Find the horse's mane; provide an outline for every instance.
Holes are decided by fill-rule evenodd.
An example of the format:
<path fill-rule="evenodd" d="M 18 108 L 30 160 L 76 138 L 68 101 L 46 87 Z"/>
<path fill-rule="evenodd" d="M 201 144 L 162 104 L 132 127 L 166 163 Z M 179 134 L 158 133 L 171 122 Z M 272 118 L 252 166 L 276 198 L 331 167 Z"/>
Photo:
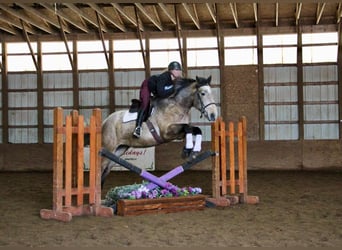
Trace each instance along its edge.
<path fill-rule="evenodd" d="M 177 96 L 181 90 L 182 90 L 189 87 L 191 85 L 195 82 L 197 81 L 191 78 L 180 78 L 175 80 L 175 93 L 171 96 Z"/>

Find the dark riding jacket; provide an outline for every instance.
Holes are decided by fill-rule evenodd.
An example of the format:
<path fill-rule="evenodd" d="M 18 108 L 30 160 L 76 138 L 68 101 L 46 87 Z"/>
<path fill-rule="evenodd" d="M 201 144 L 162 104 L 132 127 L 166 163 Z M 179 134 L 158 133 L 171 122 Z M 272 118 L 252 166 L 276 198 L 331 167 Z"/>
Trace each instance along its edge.
<path fill-rule="evenodd" d="M 171 78 L 171 73 L 167 71 L 159 75 L 155 75 L 151 76 L 148 80 L 148 87 L 150 91 L 153 95 L 154 96 L 158 98 L 166 98 L 173 94 L 175 89 L 173 82 Z"/>

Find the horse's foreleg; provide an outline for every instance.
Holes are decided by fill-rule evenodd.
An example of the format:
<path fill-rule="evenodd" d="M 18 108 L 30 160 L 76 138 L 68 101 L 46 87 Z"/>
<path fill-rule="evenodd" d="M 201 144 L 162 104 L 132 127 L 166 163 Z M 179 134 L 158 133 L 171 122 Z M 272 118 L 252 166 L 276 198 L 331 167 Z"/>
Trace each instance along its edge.
<path fill-rule="evenodd" d="M 200 152 L 201 150 L 202 136 L 202 132 L 200 128 L 198 127 L 194 127 L 193 130 L 193 134 L 195 137 L 195 141 L 193 149 L 194 152 Z"/>
<path fill-rule="evenodd" d="M 101 183 L 101 187 L 102 189 L 106 178 L 110 173 L 112 168 L 115 164 L 109 160 L 105 158 L 102 161 L 102 167 Z M 114 154 L 119 157 L 125 153 L 129 147 L 130 146 L 122 145 L 115 150 Z"/>

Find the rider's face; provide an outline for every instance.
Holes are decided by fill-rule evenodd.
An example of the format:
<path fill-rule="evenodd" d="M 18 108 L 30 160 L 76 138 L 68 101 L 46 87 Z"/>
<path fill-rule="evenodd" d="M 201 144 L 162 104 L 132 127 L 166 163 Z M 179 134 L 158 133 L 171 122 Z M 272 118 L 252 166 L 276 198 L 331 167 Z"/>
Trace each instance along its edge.
<path fill-rule="evenodd" d="M 174 79 L 182 77 L 182 71 L 180 70 L 172 70 L 170 71 L 172 76 L 173 76 Z"/>

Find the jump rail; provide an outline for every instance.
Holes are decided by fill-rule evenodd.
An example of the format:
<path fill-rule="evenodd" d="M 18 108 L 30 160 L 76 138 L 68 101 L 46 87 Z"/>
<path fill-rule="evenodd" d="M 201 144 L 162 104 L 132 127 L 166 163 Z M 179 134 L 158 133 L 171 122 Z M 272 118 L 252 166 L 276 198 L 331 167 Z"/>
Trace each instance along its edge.
<path fill-rule="evenodd" d="M 72 216 L 91 215 L 107 217 L 113 216 L 113 212 L 112 208 L 101 206 L 101 158 L 98 154 L 101 147 L 101 123 L 102 121 L 100 109 L 94 109 L 90 121 L 90 126 L 84 127 L 84 117 L 74 110 L 65 119 L 65 126 L 63 126 L 63 108 L 54 108 L 53 147 L 53 199 L 52 210 L 46 209 L 40 209 L 40 215 L 42 219 L 54 219 L 64 221 L 70 221 Z M 84 172 L 84 134 L 90 134 L 90 139 L 89 174 Z"/>

